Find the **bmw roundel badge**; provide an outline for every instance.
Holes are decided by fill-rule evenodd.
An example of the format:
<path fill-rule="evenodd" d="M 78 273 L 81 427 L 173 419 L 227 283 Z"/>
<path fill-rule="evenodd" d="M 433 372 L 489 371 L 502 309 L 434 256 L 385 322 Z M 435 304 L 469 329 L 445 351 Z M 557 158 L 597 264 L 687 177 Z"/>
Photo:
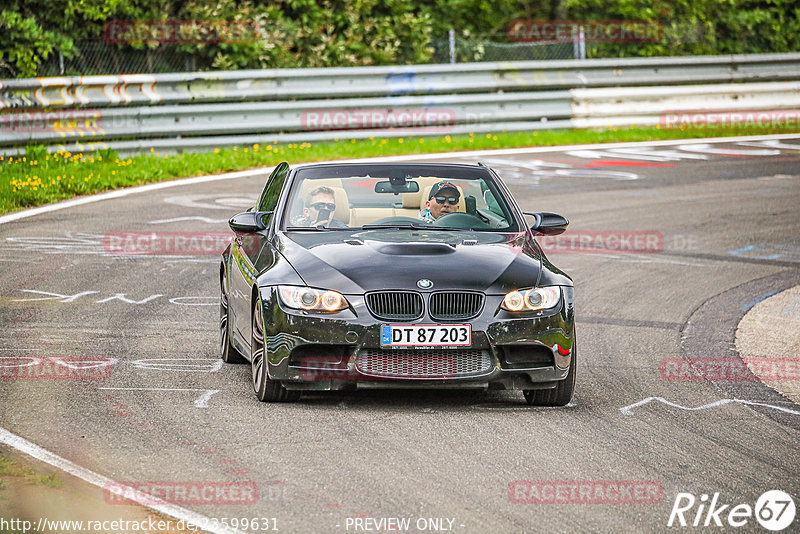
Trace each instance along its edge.
<path fill-rule="evenodd" d="M 431 280 L 427 279 L 421 279 L 417 281 L 417 286 L 421 289 L 429 289 L 433 286 L 433 282 Z"/>

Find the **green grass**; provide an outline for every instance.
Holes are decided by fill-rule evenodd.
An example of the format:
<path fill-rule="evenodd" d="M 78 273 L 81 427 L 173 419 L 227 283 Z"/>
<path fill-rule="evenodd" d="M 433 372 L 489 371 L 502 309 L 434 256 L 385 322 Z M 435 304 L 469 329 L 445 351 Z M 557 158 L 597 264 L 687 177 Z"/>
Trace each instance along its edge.
<path fill-rule="evenodd" d="M 48 154 L 42 146 L 27 147 L 27 155 L 21 158 L 0 157 L 0 214 L 12 211 L 103 191 L 179 178 L 274 165 L 282 161 L 301 162 L 437 152 L 626 141 L 635 141 L 782 133 L 793 133 L 798 130 L 759 128 L 664 129 L 660 128 L 617 127 L 604 129 L 556 130 L 514 133 L 476 134 L 432 137 L 378 138 L 356 141 L 344 137 L 336 142 L 256 145 L 215 150 L 211 152 L 167 156 L 153 152 L 126 159 L 118 158 L 114 151 L 105 150 L 91 154 Z"/>
<path fill-rule="evenodd" d="M 57 472 L 53 472 L 47 475 L 39 475 L 31 468 L 20 466 L 10 459 L 0 454 L 0 476 L 8 476 L 12 477 L 23 478 L 26 482 L 38 485 L 43 485 L 54 488 L 59 488 L 63 486 L 63 482 L 59 477 Z M 5 489 L 4 484 L 0 480 L 0 489 Z"/>

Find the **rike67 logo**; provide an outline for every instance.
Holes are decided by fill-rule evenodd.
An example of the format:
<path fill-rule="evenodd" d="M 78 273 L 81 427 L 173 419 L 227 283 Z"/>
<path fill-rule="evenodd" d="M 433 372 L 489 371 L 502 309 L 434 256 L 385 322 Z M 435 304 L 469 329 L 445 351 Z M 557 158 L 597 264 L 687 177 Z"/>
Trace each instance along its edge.
<path fill-rule="evenodd" d="M 747 503 L 733 504 L 725 503 L 721 500 L 718 491 L 709 499 L 709 494 L 702 494 L 699 499 L 690 493 L 678 493 L 675 500 L 667 523 L 668 527 L 678 526 L 683 527 L 730 527 L 739 528 L 750 524 L 753 518 L 765 529 L 776 532 L 784 530 L 794 522 L 796 511 L 795 502 L 789 494 L 780 490 L 772 490 L 764 492 L 757 500 L 754 507 Z"/>

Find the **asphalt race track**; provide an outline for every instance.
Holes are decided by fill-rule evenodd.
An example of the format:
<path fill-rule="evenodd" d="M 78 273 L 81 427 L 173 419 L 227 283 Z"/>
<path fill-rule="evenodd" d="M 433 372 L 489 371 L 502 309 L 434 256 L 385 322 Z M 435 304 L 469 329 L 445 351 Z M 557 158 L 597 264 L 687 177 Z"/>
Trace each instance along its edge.
<path fill-rule="evenodd" d="M 547 256 L 575 279 L 578 323 L 578 383 L 574 402 L 562 409 L 529 408 L 520 392 L 403 391 L 308 394 L 297 404 L 259 404 L 251 390 L 249 365 L 223 365 L 218 359 L 218 244 L 199 250 L 169 248 L 164 237 L 227 233 L 227 219 L 254 202 L 268 174 L 159 189 L 45 213 L 0 224 L 0 363 L 0 427 L 96 473 L 126 484 L 199 482 L 256 490 L 249 500 L 208 504 L 178 501 L 179 506 L 211 518 L 271 518 L 280 532 L 388 531 L 389 518 L 409 518 L 409 532 L 665 532 L 678 493 L 694 494 L 698 501 L 685 515 L 690 532 L 703 494 L 730 506 L 719 516 L 727 531 L 766 532 L 753 516 L 738 530 L 727 523 L 729 510 L 741 503 L 753 505 L 766 490 L 780 490 L 800 500 L 800 407 L 759 382 L 685 380 L 665 372 L 665 363 L 692 358 L 738 358 L 732 341 L 737 323 L 751 306 L 769 295 L 800 284 L 800 136 L 762 140 L 686 141 L 664 144 L 422 157 L 427 161 L 484 161 L 499 172 L 526 210 L 559 212 L 571 220 L 571 232 L 634 244 L 637 235 L 653 246 L 642 250 L 591 250 L 563 242 Z M 131 233 L 158 234 L 165 249 L 143 254 L 119 254 L 110 245 L 115 236 Z M 56 380 L 51 375 L 68 363 L 97 370 L 93 377 Z M 21 378 L 22 366 L 44 367 L 45 379 Z M 591 489 L 593 499 L 573 489 L 581 484 Z M 800 531 L 800 518 L 785 531 Z"/>

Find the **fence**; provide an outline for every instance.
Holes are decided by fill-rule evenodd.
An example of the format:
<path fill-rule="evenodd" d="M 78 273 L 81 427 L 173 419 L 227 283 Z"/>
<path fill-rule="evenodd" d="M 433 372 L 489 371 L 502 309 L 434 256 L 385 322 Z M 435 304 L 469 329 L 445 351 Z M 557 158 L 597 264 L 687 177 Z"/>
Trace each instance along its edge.
<path fill-rule="evenodd" d="M 209 150 L 223 146 L 329 140 L 334 139 L 487 132 L 658 123 L 666 112 L 678 110 L 784 110 L 800 108 L 800 61 L 800 54 L 772 54 L 768 55 L 498 63 L 321 69 L 293 69 L 181 74 L 44 78 L 0 82 L 0 154 L 19 154 L 30 143 L 49 145 L 50 150 L 87 151 L 110 147 L 124 155 L 154 148 L 162 153 Z"/>

